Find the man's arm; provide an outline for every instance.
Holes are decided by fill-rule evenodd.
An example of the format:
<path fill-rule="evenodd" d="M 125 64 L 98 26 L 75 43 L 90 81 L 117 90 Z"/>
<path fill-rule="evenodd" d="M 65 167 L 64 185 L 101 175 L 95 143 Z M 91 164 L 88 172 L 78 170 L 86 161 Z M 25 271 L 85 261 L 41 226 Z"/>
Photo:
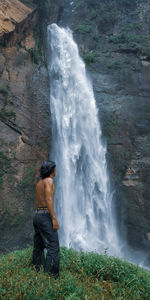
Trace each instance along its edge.
<path fill-rule="evenodd" d="M 53 198 L 54 190 L 53 181 L 51 180 L 47 180 L 45 183 L 45 199 L 47 206 L 48 209 L 52 218 L 53 228 L 55 230 L 57 230 L 59 227 L 59 225 L 57 221 L 56 215 L 54 211 L 54 207 Z"/>

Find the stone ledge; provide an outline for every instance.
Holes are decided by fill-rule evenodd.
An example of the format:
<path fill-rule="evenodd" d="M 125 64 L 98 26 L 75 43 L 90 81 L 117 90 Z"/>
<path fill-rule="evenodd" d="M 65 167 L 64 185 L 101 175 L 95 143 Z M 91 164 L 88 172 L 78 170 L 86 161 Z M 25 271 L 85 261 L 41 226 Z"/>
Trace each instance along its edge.
<path fill-rule="evenodd" d="M 16 27 L 16 25 L 20 23 L 26 19 L 34 10 L 26 6 L 18 0 L 0 0 L 0 37 L 4 36 L 3 35 L 14 31 Z"/>

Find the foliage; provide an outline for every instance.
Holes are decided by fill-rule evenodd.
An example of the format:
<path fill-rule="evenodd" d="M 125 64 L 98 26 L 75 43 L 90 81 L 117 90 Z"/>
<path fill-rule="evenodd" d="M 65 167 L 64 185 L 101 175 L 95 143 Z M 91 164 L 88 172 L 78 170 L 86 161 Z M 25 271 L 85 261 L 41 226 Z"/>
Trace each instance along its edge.
<path fill-rule="evenodd" d="M 131 66 L 132 70 L 137 72 L 141 71 L 141 66 L 138 64 L 132 63 Z"/>
<path fill-rule="evenodd" d="M 85 4 L 84 1 L 85 0 L 76 0 L 73 5 L 75 5 L 73 6 L 77 9 L 78 8 L 83 4 Z M 63 1 L 67 4 L 71 4 L 72 2 L 72 0 L 65 0 Z"/>
<path fill-rule="evenodd" d="M 118 19 L 118 15 L 117 15 L 115 6 L 113 2 L 109 1 L 105 2 L 99 3 L 92 9 L 91 10 L 90 15 L 90 19 L 95 21 L 98 26 L 99 31 L 103 33 L 104 33 L 111 29 L 115 24 Z"/>
<path fill-rule="evenodd" d="M 78 24 L 75 28 L 74 30 L 77 32 L 85 34 L 83 33 L 90 33 L 92 29 L 92 25 L 87 23 L 83 23 L 85 24 Z"/>
<path fill-rule="evenodd" d="M 97 34 L 93 36 L 93 39 L 97 42 L 99 42 L 100 38 L 101 37 Z"/>
<path fill-rule="evenodd" d="M 140 0 L 131 0 L 133 1 L 129 0 L 105 0 L 101 1 L 97 0 L 87 0 L 88 4 L 94 7 L 95 8 L 99 6 L 100 2 L 101 2 L 105 5 L 111 5 L 116 6 L 116 5 L 120 8 L 118 9 L 125 8 L 129 9 L 136 8 L 137 4 Z"/>
<path fill-rule="evenodd" d="M 41 52 L 40 54 L 40 49 L 34 49 L 32 48 L 27 51 L 30 53 L 31 58 L 33 62 L 33 63 L 38 64 L 39 63 Z"/>
<path fill-rule="evenodd" d="M 0 152 L 0 187 L 2 186 L 3 182 L 3 177 L 4 173 L 8 171 L 10 168 L 10 159 L 5 155 L 7 154 L 1 151 Z"/>
<path fill-rule="evenodd" d="M 135 8 L 137 4 L 139 1 L 140 0 L 131 0 L 133 1 L 129 0 L 116 0 L 116 1 L 119 5 L 120 6 L 124 7 L 125 8 L 130 9 Z"/>
<path fill-rule="evenodd" d="M 95 253 L 86 254 L 82 252 L 77 252 L 72 249 L 68 250 L 64 247 L 61 248 L 60 263 L 60 278 L 56 281 L 51 277 L 43 272 L 43 268 L 39 273 L 35 272 L 31 264 L 32 248 L 30 248 L 20 251 L 16 251 L 0 258 L 0 294 L 2 299 L 30 299 L 35 300 L 41 299 L 45 300 L 49 299 L 53 300 L 60 299 L 70 300 L 101 299 L 114 300 L 118 299 L 143 300 L 148 300 L 150 293 L 150 273 L 141 268 L 121 260 L 117 258 L 109 257 L 106 255 L 99 255 Z"/>
<path fill-rule="evenodd" d="M 8 111 L 7 109 L 8 101 L 7 101 L 9 90 L 9 86 L 7 85 L 8 86 L 4 86 L 0 87 L 0 93 L 4 96 L 5 102 L 3 106 L 0 110 L 0 119 L 7 120 L 5 119 L 10 119 L 15 120 L 16 118 L 16 113 L 12 110 Z"/>
<path fill-rule="evenodd" d="M 23 178 L 19 185 L 18 186 L 18 191 L 24 191 L 26 188 L 29 189 L 29 185 L 33 185 L 34 178 L 34 174 L 36 166 L 36 163 L 34 163 L 33 166 L 29 167 L 25 169 Z"/>
<path fill-rule="evenodd" d="M 108 68 L 111 69 L 115 70 L 120 69 L 121 65 L 121 62 L 118 60 L 114 60 L 116 61 L 112 61 L 111 64 L 108 65 Z"/>
<path fill-rule="evenodd" d="M 9 111 L 7 111 L 5 105 L 2 109 L 1 107 L 0 114 L 0 118 L 3 119 L 11 119 L 15 120 L 16 118 L 16 114 L 13 110 Z"/>
<path fill-rule="evenodd" d="M 9 88 L 8 86 L 4 86 L 0 87 L 0 92 L 3 96 L 7 98 L 8 94 Z"/>
<path fill-rule="evenodd" d="M 149 42 L 149 36 L 144 35 L 140 35 L 129 33 L 128 33 L 124 31 L 109 38 L 109 41 L 115 44 L 122 43 L 138 43 L 147 44 L 145 43 Z"/>
<path fill-rule="evenodd" d="M 43 0 L 45 1 L 38 0 L 34 0 L 34 3 L 37 4 L 40 11 L 40 16 L 43 20 L 45 17 L 45 19 L 49 18 L 49 12 L 52 6 L 53 0 Z"/>
<path fill-rule="evenodd" d="M 134 63 L 133 60 L 127 57 L 126 59 L 125 57 L 124 64 L 126 65 L 130 65 L 131 69 L 134 71 L 140 71 L 141 69 L 141 63 L 135 61 Z"/>
<path fill-rule="evenodd" d="M 109 42 L 119 45 L 120 49 L 124 50 L 123 49 L 127 46 L 127 47 L 132 49 L 143 54 L 148 54 L 149 56 L 150 52 L 149 48 L 150 46 L 150 35 L 146 34 L 139 34 L 131 32 L 127 32 L 129 31 L 125 28 L 120 33 L 113 35 L 110 37 L 109 38 Z"/>
<path fill-rule="evenodd" d="M 95 63 L 93 62 L 98 62 L 99 60 L 99 58 L 98 53 L 92 50 L 88 52 L 84 52 L 82 55 L 82 57 L 86 64 Z"/>
<path fill-rule="evenodd" d="M 31 50 L 31 54 L 33 57 L 34 62 L 37 63 L 39 59 L 42 54 L 45 47 L 46 33 L 47 32 L 46 30 L 47 26 L 50 21 L 50 16 L 51 18 L 52 14 L 55 15 L 56 4 L 54 0 L 43 0 L 45 1 L 38 0 L 34 0 L 34 3 L 37 5 L 38 9 L 38 17 L 39 19 L 37 23 L 38 25 L 36 28 L 35 36 L 36 42 L 36 50 Z"/>

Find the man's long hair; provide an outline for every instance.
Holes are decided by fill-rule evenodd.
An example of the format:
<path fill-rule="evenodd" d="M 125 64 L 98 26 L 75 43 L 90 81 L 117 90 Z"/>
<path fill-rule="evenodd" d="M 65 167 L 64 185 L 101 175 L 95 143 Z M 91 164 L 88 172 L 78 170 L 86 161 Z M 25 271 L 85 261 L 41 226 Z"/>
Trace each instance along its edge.
<path fill-rule="evenodd" d="M 49 177 L 52 172 L 53 174 L 53 172 L 56 167 L 56 166 L 55 162 L 51 161 L 47 161 L 43 163 L 40 169 L 40 177 L 43 179 Z"/>

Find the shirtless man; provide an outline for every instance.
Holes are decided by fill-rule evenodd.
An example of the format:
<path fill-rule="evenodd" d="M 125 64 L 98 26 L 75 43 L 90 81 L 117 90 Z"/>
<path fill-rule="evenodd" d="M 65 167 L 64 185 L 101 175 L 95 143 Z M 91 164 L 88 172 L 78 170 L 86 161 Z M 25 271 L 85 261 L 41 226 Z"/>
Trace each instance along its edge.
<path fill-rule="evenodd" d="M 36 212 L 33 220 L 34 232 L 35 230 L 34 237 L 34 242 L 33 257 L 32 261 L 35 268 L 38 271 L 42 262 L 43 256 L 44 258 L 43 251 L 45 247 L 47 251 L 46 259 L 44 263 L 44 270 L 50 274 L 54 275 L 55 279 L 59 276 L 59 245 L 58 234 L 57 229 L 58 231 L 59 226 L 54 209 L 53 197 L 54 193 L 54 187 L 53 178 L 56 173 L 56 166 L 54 162 L 44 162 L 40 169 L 40 174 L 41 180 L 37 183 L 36 188 Z"/>

